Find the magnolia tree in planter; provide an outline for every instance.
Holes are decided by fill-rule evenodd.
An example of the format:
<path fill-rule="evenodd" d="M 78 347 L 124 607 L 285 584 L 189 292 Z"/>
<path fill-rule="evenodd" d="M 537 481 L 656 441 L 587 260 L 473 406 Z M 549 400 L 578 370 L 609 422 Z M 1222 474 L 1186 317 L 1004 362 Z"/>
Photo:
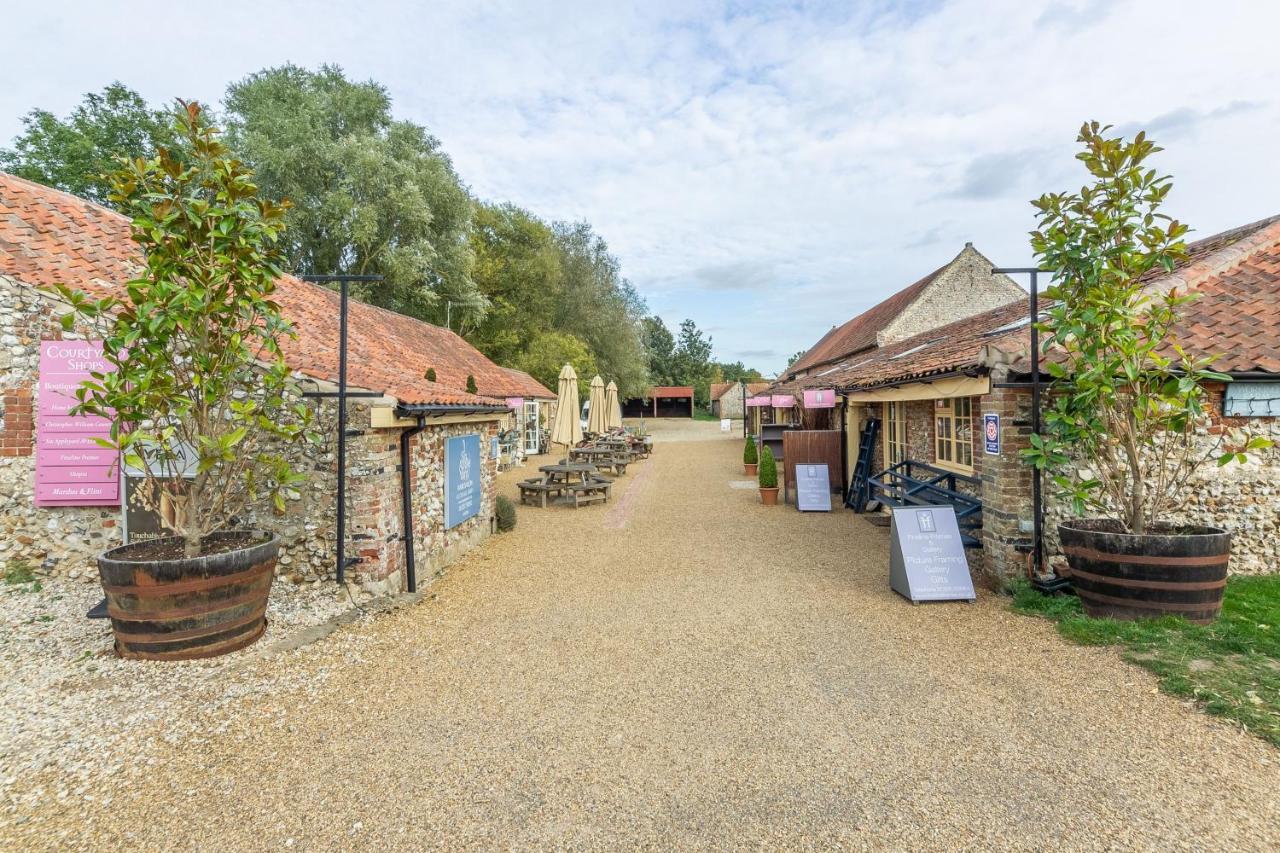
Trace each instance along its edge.
<path fill-rule="evenodd" d="M 1158 148 L 1140 132 L 1132 141 L 1105 135 L 1110 128 L 1086 123 L 1077 140 L 1084 145 L 1078 156 L 1095 180 L 1077 193 L 1045 195 L 1033 203 L 1038 212 L 1038 228 L 1032 234 L 1032 247 L 1042 267 L 1054 271 L 1044 330 L 1045 369 L 1053 378 L 1052 406 L 1044 414 L 1044 431 L 1023 454 L 1030 463 L 1053 472 L 1058 489 L 1077 515 L 1094 514 L 1094 518 L 1061 524 L 1058 528 L 1076 588 L 1088 613 L 1128 619 L 1172 613 L 1207 622 L 1219 615 L 1231 536 L 1208 519 L 1175 526 L 1169 518 L 1188 504 L 1189 480 L 1205 462 L 1243 460 L 1245 451 L 1269 444 L 1258 440 L 1230 450 L 1198 433 L 1208 419 L 1204 382 L 1229 381 L 1229 377 L 1211 370 L 1212 359 L 1186 353 L 1173 335 L 1181 308 L 1196 298 L 1195 292 L 1148 289 L 1145 283 L 1187 257 L 1187 226 L 1158 212 L 1173 183 L 1143 164 Z"/>
<path fill-rule="evenodd" d="M 290 391 L 279 341 L 291 332 L 271 297 L 281 270 L 276 244 L 283 227 L 284 206 L 259 199 L 249 171 L 231 156 L 195 103 L 184 104 L 177 126 L 180 148 L 160 150 L 154 159 L 127 162 L 113 175 L 111 200 L 132 219 L 132 238 L 140 247 L 143 269 L 125 286 L 125 297 L 95 300 L 62 285 L 55 289 L 74 309 L 63 320 L 68 329 L 78 316 L 100 329 L 111 372 L 96 374 L 79 389 L 76 412 L 112 418 L 109 445 L 119 450 L 124 465 L 141 473 L 140 499 L 159 515 L 173 537 L 115 548 L 98 559 L 119 652 L 124 656 L 169 659 L 219 654 L 252 643 L 265 629 L 264 613 L 279 545 L 276 537 L 256 531 L 231 529 L 251 506 L 267 501 L 283 512 L 286 497 L 305 477 L 291 467 L 284 453 L 290 445 L 312 440 L 309 411 Z"/>

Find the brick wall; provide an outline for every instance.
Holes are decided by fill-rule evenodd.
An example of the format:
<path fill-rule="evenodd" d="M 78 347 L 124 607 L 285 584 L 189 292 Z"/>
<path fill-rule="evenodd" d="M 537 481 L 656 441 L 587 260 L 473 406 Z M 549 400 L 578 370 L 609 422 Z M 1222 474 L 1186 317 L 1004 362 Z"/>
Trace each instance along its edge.
<path fill-rule="evenodd" d="M 34 446 L 33 395 L 30 385 L 23 385 L 5 389 L 0 400 L 0 457 L 31 456 Z"/>

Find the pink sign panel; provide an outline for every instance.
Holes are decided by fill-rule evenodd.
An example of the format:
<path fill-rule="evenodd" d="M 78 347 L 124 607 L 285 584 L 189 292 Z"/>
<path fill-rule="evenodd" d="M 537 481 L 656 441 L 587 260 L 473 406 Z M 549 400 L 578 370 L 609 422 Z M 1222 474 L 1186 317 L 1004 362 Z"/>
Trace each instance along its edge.
<path fill-rule="evenodd" d="M 41 342 L 36 430 L 36 476 L 35 503 L 42 506 L 114 506 L 119 504 L 117 452 L 99 446 L 95 439 L 108 437 L 111 424 L 108 418 L 70 415 L 70 409 L 77 403 L 75 390 L 93 372 L 103 373 L 112 368 L 104 358 L 101 341 L 69 341 L 47 340 Z"/>
<path fill-rule="evenodd" d="M 755 396 L 750 398 L 746 401 L 745 405 L 749 407 L 766 407 L 770 405 L 771 399 L 768 395 L 763 396 Z"/>
<path fill-rule="evenodd" d="M 834 408 L 835 404 L 835 393 L 833 389 L 808 389 L 803 392 L 804 407 L 807 409 L 824 408 Z"/>
<path fill-rule="evenodd" d="M 771 404 L 773 408 L 793 408 L 796 404 L 795 395 L 772 395 L 771 400 Z"/>
<path fill-rule="evenodd" d="M 524 404 L 524 399 L 520 397 L 507 397 L 505 401 L 508 408 L 517 411 L 522 411 Z"/>

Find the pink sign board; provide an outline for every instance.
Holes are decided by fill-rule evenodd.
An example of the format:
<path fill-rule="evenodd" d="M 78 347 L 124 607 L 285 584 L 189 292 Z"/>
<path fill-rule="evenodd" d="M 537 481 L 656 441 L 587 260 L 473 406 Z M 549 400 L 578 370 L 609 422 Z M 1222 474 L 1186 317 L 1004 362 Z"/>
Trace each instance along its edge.
<path fill-rule="evenodd" d="M 767 394 L 763 396 L 755 396 L 748 399 L 745 405 L 748 407 L 766 407 L 770 405 L 771 399 Z"/>
<path fill-rule="evenodd" d="M 507 408 L 517 411 L 522 411 L 524 404 L 524 399 L 520 397 L 507 397 L 505 401 Z"/>
<path fill-rule="evenodd" d="M 835 394 L 833 389 L 808 389 L 803 392 L 804 407 L 807 409 L 824 408 L 834 408 L 835 404 Z"/>
<path fill-rule="evenodd" d="M 793 408 L 796 404 L 795 395 L 772 395 L 771 400 L 771 404 L 773 408 Z"/>
<path fill-rule="evenodd" d="M 41 342 L 38 399 L 36 418 L 36 476 L 35 503 L 41 506 L 115 506 L 119 504 L 117 453 L 98 445 L 95 439 L 108 437 L 111 423 L 106 417 L 70 416 L 69 411 L 76 403 L 75 390 L 93 372 L 106 372 L 112 367 L 103 357 L 102 341 L 67 341 L 47 340 Z"/>

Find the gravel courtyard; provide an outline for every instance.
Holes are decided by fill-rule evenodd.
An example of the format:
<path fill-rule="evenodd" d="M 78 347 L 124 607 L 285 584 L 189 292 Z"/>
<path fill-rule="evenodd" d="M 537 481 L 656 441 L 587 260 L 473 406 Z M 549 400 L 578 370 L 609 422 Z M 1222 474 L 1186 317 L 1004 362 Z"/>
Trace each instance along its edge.
<path fill-rule="evenodd" d="M 1106 649 L 1069 646 L 1044 622 L 1009 612 L 1006 600 L 982 591 L 978 603 L 911 606 L 887 590 L 887 531 L 846 512 L 810 514 L 763 506 L 741 473 L 739 436 L 720 436 L 718 424 L 650 422 L 657 452 L 618 480 L 611 503 L 579 510 L 521 508 L 516 532 L 498 536 L 433 582 L 422 602 L 342 627 L 317 642 L 230 671 L 218 697 L 187 704 L 181 731 L 161 737 L 164 720 L 120 735 L 96 780 L 68 782 L 54 766 L 5 781 L 0 849 L 283 849 L 843 847 L 861 848 L 1274 849 L 1280 846 L 1280 751 L 1157 691 L 1154 679 Z M 503 490 L 512 495 L 524 469 L 503 475 Z M 277 690 L 242 688 L 267 677 Z M 130 667 L 112 667 L 113 678 L 129 679 Z"/>

